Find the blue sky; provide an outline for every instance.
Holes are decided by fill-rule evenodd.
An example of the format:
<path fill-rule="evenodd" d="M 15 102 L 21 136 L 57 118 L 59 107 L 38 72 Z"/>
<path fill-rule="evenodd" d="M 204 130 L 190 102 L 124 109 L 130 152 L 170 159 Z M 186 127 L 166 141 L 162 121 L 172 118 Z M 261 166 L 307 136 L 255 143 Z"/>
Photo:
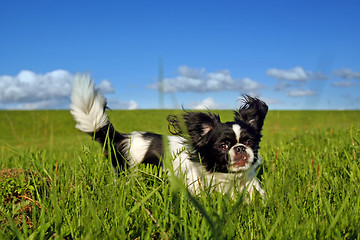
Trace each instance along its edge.
<path fill-rule="evenodd" d="M 0 0 L 0 109 L 68 109 L 73 76 L 79 72 L 90 73 L 107 98 L 111 109 L 151 109 L 159 107 L 158 86 L 159 65 L 163 70 L 164 108 L 184 107 L 194 109 L 232 109 L 239 106 L 241 94 L 255 95 L 266 101 L 271 109 L 360 109 L 360 3 L 356 1 L 139 1 L 70 1 L 42 0 L 36 1 Z"/>

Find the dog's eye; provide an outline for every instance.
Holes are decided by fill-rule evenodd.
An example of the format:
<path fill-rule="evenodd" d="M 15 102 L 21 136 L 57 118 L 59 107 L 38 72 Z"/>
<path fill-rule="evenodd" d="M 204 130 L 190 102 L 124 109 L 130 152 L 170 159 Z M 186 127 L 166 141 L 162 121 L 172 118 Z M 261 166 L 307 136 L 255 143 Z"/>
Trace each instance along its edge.
<path fill-rule="evenodd" d="M 249 139 L 249 141 L 248 139 L 245 143 L 245 145 L 251 147 L 255 144 L 254 143 L 253 141 Z"/>
<path fill-rule="evenodd" d="M 220 146 L 221 149 L 224 150 L 228 150 L 230 145 L 227 141 L 226 143 L 222 143 Z"/>

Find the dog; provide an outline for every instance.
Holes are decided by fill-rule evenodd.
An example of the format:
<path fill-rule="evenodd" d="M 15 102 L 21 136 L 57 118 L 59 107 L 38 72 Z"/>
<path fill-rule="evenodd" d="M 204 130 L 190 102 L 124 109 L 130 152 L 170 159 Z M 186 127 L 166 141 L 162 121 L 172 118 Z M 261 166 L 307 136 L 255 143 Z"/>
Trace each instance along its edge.
<path fill-rule="evenodd" d="M 261 132 L 268 109 L 266 103 L 257 98 L 244 95 L 243 104 L 234 114 L 234 121 L 222 123 L 219 116 L 210 112 L 195 112 L 187 110 L 180 116 L 169 115 L 168 119 L 170 135 L 166 136 L 150 132 L 140 132 L 122 133 L 115 130 L 106 113 L 107 105 L 106 99 L 95 86 L 89 75 L 77 74 L 74 78 L 71 100 L 70 110 L 76 122 L 76 128 L 83 132 L 87 133 L 104 147 L 104 153 L 107 158 L 111 159 L 113 167 L 119 171 L 124 168 L 131 168 L 139 164 L 151 164 L 163 166 L 162 158 L 166 149 L 172 154 L 172 172 L 182 180 L 191 193 L 197 194 L 206 189 L 211 188 L 224 194 L 228 193 L 233 197 L 245 190 L 250 201 L 257 190 L 264 199 L 265 193 L 256 177 L 256 170 L 262 162 L 258 154 L 260 141 L 262 136 Z"/>

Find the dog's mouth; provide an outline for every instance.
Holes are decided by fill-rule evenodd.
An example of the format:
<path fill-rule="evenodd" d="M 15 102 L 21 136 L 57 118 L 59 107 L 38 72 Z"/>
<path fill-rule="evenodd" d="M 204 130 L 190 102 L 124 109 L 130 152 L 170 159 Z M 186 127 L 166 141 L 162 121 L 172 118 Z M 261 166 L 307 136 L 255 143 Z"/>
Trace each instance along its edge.
<path fill-rule="evenodd" d="M 230 156 L 230 169 L 237 171 L 246 169 L 250 166 L 253 161 L 254 157 L 251 151 L 246 148 L 246 146 L 242 145 L 238 145 L 231 149 L 229 156 Z"/>
<path fill-rule="evenodd" d="M 236 155 L 236 159 L 235 157 L 234 162 L 232 165 L 234 167 L 244 167 L 248 162 L 248 157 L 247 153 L 244 152 L 244 153 Z"/>
<path fill-rule="evenodd" d="M 229 151 L 229 170 L 233 172 L 245 171 L 251 167 L 251 165 L 255 163 L 256 159 L 254 152 L 250 149 L 243 145 L 240 144 L 235 146 Z"/>

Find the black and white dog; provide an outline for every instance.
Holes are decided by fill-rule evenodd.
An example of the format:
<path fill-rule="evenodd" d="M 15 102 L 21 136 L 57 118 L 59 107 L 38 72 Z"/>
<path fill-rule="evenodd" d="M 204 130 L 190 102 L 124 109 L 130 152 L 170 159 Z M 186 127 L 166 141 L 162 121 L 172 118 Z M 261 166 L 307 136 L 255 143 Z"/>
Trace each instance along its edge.
<path fill-rule="evenodd" d="M 191 192 L 196 194 L 205 188 L 212 187 L 217 191 L 224 193 L 230 192 L 232 196 L 246 189 L 251 200 L 256 188 L 263 198 L 265 194 L 256 177 L 256 169 L 261 163 L 261 159 L 258 154 L 259 146 L 262 137 L 261 132 L 268 107 L 262 100 L 245 95 L 244 103 L 235 114 L 234 121 L 222 123 L 218 115 L 208 113 L 185 111 L 181 117 L 173 116 L 168 117 L 170 131 L 174 136 L 165 136 L 149 132 L 118 133 L 110 122 L 106 113 L 106 98 L 94 87 L 94 83 L 90 79 L 90 75 L 77 74 L 74 79 L 71 101 L 71 113 L 77 123 L 76 128 L 93 136 L 98 142 L 104 146 L 106 157 L 111 159 L 114 168 L 132 167 L 142 163 L 161 165 L 161 160 L 164 153 L 164 143 L 168 144 L 167 148 L 172 154 L 173 159 L 172 164 L 173 171 L 179 178 L 183 178 L 185 184 Z"/>

